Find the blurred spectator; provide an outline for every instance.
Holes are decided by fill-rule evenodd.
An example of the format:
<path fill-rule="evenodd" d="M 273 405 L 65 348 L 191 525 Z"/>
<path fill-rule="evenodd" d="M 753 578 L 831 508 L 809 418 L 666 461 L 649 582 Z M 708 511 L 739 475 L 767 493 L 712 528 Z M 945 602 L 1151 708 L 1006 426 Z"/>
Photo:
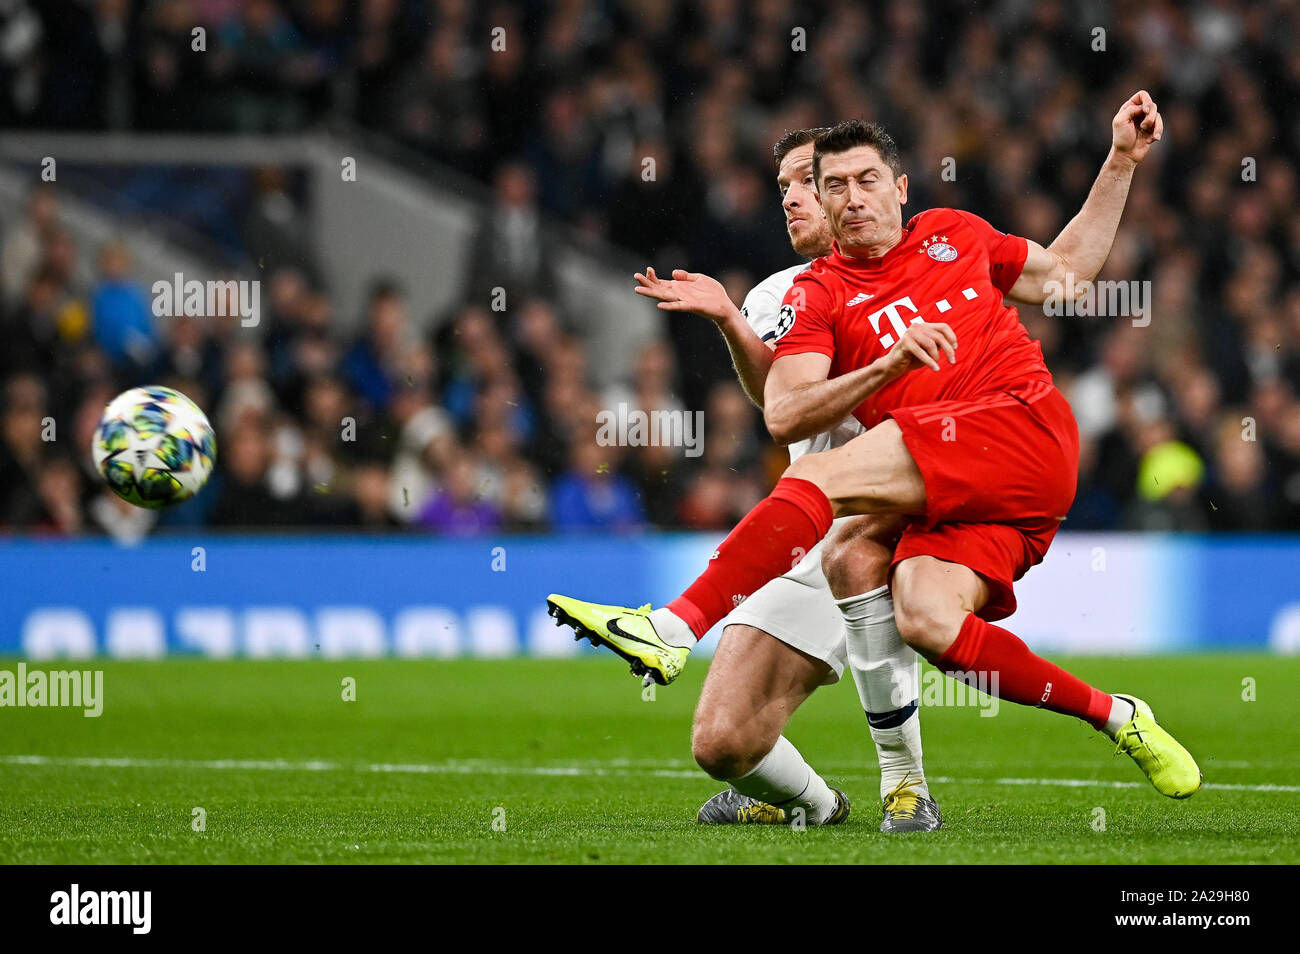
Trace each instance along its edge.
<path fill-rule="evenodd" d="M 300 404 L 303 387 L 309 378 L 332 371 L 338 366 L 341 350 L 331 328 L 333 313 L 329 298 L 313 289 L 302 272 L 291 267 L 274 271 L 270 284 L 270 305 L 265 343 L 272 382 L 280 401 L 293 407 Z"/>
<path fill-rule="evenodd" d="M 534 294 L 553 299 L 556 290 L 555 267 L 551 254 L 551 242 L 544 228 L 536 199 L 538 177 L 528 165 L 517 161 L 503 163 L 496 173 L 491 203 L 485 211 L 472 246 L 469 273 L 464 298 L 486 307 L 499 307 L 493 303 L 497 288 L 504 289 L 506 306 Z M 560 188 L 559 184 L 548 181 L 548 191 Z"/>
<path fill-rule="evenodd" d="M 195 18 L 190 0 L 159 0 L 148 7 L 140 34 L 134 81 L 134 124 L 138 129 L 163 131 L 190 128 L 211 112 L 206 109 L 204 82 L 205 58 L 193 56 L 191 32 Z"/>
<path fill-rule="evenodd" d="M 517 457 L 508 464 L 503 475 L 502 492 L 502 502 L 505 530 L 512 532 L 540 532 L 548 527 L 548 503 L 544 481 L 533 466 Z"/>
<path fill-rule="evenodd" d="M 162 347 L 149 377 L 156 380 L 179 378 L 193 383 L 181 390 L 198 403 L 199 399 L 193 392 L 197 386 L 209 395 L 218 392 L 223 385 L 223 374 L 225 370 L 225 356 L 220 346 L 210 334 L 211 326 L 210 320 L 204 317 L 177 316 L 165 320 Z"/>
<path fill-rule="evenodd" d="M 703 417 L 703 470 L 691 480 L 681 501 L 677 516 L 681 523 L 693 529 L 723 530 L 731 528 L 766 495 L 767 486 L 761 478 L 759 451 L 749 402 L 737 382 L 724 382 L 715 386 Z"/>
<path fill-rule="evenodd" d="M 473 74 L 473 56 L 456 30 L 445 28 L 429 33 L 422 58 L 411 66 L 397 82 L 392 97 L 391 127 L 407 143 L 434 157 L 466 170 L 472 169 L 487 148 L 487 124 L 480 98 L 480 87 Z"/>
<path fill-rule="evenodd" d="M 97 528 L 116 542 L 128 545 L 137 543 L 144 539 L 158 521 L 159 515 L 157 511 L 136 507 L 128 503 L 104 487 L 92 500 L 88 508 L 90 519 Z"/>
<path fill-rule="evenodd" d="M 76 464 L 63 453 L 51 453 L 44 456 L 39 471 L 37 490 L 42 512 L 37 529 L 68 536 L 80 534 L 86 530 L 82 509 L 80 476 Z"/>
<path fill-rule="evenodd" d="M 1264 454 L 1258 442 L 1253 440 L 1237 419 L 1229 417 L 1223 421 L 1217 432 L 1213 459 L 1214 469 L 1207 493 L 1211 508 L 1210 523 L 1216 529 L 1235 531 L 1264 532 L 1275 527 L 1274 505 L 1264 486 L 1267 477 Z"/>
<path fill-rule="evenodd" d="M 541 207 L 552 214 L 577 219 L 594 205 L 601 180 L 598 149 L 593 124 L 587 113 L 583 90 L 564 83 L 543 96 L 539 114 L 526 138 L 525 151 L 527 166 L 508 165 L 497 175 L 498 196 L 505 201 L 510 194 L 531 204 L 533 187 L 519 179 L 520 173 L 545 185 L 539 199 Z M 512 203 L 516 213 L 523 210 L 523 202 Z"/>
<path fill-rule="evenodd" d="M 57 225 L 57 200 L 54 188 L 47 184 L 39 184 L 32 189 L 28 197 L 24 218 L 5 231 L 2 251 L 0 251 L 0 274 L 5 299 L 10 302 L 18 300 L 26 290 L 41 260 L 47 237 Z"/>
<path fill-rule="evenodd" d="M 384 531 L 400 527 L 401 523 L 389 513 L 389 487 L 390 477 L 388 468 L 383 460 L 373 459 L 360 462 L 353 469 L 351 475 L 352 504 L 345 522 L 360 529 L 370 531 Z"/>
<path fill-rule="evenodd" d="M 130 278 L 131 266 L 130 250 L 124 242 L 115 240 L 106 244 L 100 252 L 100 280 L 94 290 L 92 300 L 93 329 L 96 341 L 113 362 L 143 368 L 153 362 L 159 343 L 153 324 L 151 308 L 143 290 Z"/>
<path fill-rule="evenodd" d="M 283 267 L 298 269 L 309 275 L 317 274 L 311 249 L 310 226 L 291 191 L 287 171 L 276 167 L 260 167 L 253 174 L 253 195 L 242 224 L 242 229 L 247 255 L 262 268 L 270 272 Z"/>
<path fill-rule="evenodd" d="M 648 444 L 643 446 L 629 448 L 623 470 L 634 483 L 643 503 L 647 520 L 656 526 L 671 527 L 682 522 L 681 508 L 687 475 L 695 469 L 683 453 L 683 448 L 664 444 L 656 445 Z"/>
<path fill-rule="evenodd" d="M 61 335 L 70 342 L 85 336 L 87 321 L 85 303 L 66 294 L 56 273 L 47 268 L 41 268 L 29 283 L 24 298 L 12 311 L 12 318 L 6 322 L 6 348 L 0 364 L 8 369 L 40 369 L 48 373 L 52 370 L 58 356 Z"/>
<path fill-rule="evenodd" d="M 298 501 L 296 495 L 283 499 L 273 494 L 268 480 L 273 451 L 264 421 L 255 413 L 246 416 L 225 430 L 227 435 L 219 447 L 219 458 L 224 464 L 224 474 L 210 518 L 210 525 L 220 528 L 241 527 L 259 527 L 293 525 L 297 519 Z"/>
<path fill-rule="evenodd" d="M 1172 426 L 1166 418 L 1158 418 L 1141 423 L 1139 431 L 1138 498 L 1130 508 L 1127 521 L 1131 529 L 1162 531 L 1184 530 L 1189 531 L 1206 529 L 1207 521 L 1197 498 L 1205 477 L 1205 464 L 1192 448 L 1174 438 Z"/>
<path fill-rule="evenodd" d="M 451 418 L 440 408 L 426 404 L 413 411 L 401 424 L 397 437 L 396 455 L 392 467 L 392 480 L 390 485 L 389 510 L 403 523 L 410 523 L 422 512 L 437 487 L 435 475 L 444 472 L 457 449 L 456 434 Z"/>
<path fill-rule="evenodd" d="M 634 144 L 627 157 L 626 167 L 621 170 L 609 206 L 609 237 L 620 245 L 636 249 L 653 261 L 684 261 L 686 257 L 683 245 L 695 225 L 692 217 L 700 210 L 699 186 L 686 169 L 678 171 L 667 143 L 661 140 L 647 140 Z"/>
<path fill-rule="evenodd" d="M 284 10 L 273 0 L 243 0 L 238 12 L 220 24 L 213 70 L 216 79 L 226 87 L 225 105 L 233 128 L 247 132 L 283 132 L 300 128 L 305 119 L 305 105 L 298 92 L 319 77 L 320 64 L 302 53 L 301 37 Z"/>
<path fill-rule="evenodd" d="M 611 469 L 615 456 L 611 448 L 600 446 L 593 436 L 574 444 L 571 469 L 556 480 L 551 493 L 551 518 L 554 529 L 565 531 L 586 530 L 624 531 L 638 529 L 644 522 L 642 505 L 634 483 Z"/>
<path fill-rule="evenodd" d="M 387 408 L 395 385 L 399 382 L 404 348 L 410 343 L 405 302 L 398 286 L 391 281 L 379 280 L 372 289 L 367 306 L 367 332 L 353 344 L 342 360 L 342 371 L 353 390 L 375 410 L 381 411 Z"/>
<path fill-rule="evenodd" d="M 47 399 L 45 386 L 36 374 L 22 373 L 9 378 L 4 389 L 4 405 L 0 422 L 0 500 L 4 507 L 0 520 L 7 526 L 28 529 L 48 520 L 41 498 L 40 472 L 47 459 L 47 445 L 43 438 L 43 420 L 46 415 Z"/>
<path fill-rule="evenodd" d="M 456 536 L 471 536 L 497 529 L 502 522 L 500 510 L 496 505 L 482 496 L 476 463 L 471 455 L 460 453 L 453 457 L 446 469 L 443 483 L 417 517 L 417 524 L 441 534 Z"/>
<path fill-rule="evenodd" d="M 665 342 L 654 341 L 642 346 L 635 358 L 630 386 L 619 384 L 608 389 L 603 396 L 604 407 L 613 412 L 625 421 L 628 413 L 664 411 L 679 415 L 685 413 L 685 406 L 676 395 L 674 358 L 671 350 Z"/>
<path fill-rule="evenodd" d="M 555 307 L 545 299 L 533 297 L 528 299 L 509 310 L 508 344 L 513 348 L 511 363 L 531 403 L 535 405 L 541 402 L 550 364 L 557 346 L 561 346 L 566 337 L 560 318 Z"/>

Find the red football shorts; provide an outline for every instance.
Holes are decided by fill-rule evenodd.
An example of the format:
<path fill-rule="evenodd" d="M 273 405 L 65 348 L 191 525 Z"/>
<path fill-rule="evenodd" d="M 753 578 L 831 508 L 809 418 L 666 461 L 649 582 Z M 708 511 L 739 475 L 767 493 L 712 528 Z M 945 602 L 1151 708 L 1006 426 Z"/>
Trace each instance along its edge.
<path fill-rule="evenodd" d="M 1079 447 L 1077 426 L 1067 400 L 1052 383 L 1035 380 L 1017 389 L 967 401 L 944 401 L 894 410 L 889 415 L 899 424 L 905 444 L 920 469 L 926 492 L 926 513 L 909 522 L 896 549 L 892 566 L 913 556 L 926 555 L 969 567 L 987 581 L 990 599 L 977 615 L 991 621 L 1011 615 L 1017 607 L 1012 584 L 1042 559 L 1076 495 Z"/>

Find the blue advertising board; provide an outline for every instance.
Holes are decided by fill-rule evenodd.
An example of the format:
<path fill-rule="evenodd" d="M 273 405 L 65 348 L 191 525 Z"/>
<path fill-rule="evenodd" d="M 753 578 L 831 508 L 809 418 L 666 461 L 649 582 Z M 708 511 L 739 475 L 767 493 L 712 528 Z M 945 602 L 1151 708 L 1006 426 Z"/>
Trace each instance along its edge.
<path fill-rule="evenodd" d="M 99 540 L 11 540 L 0 543 L 0 654 L 40 659 L 67 656 L 158 657 L 176 653 L 219 657 L 474 656 L 564 656 L 589 650 L 546 616 L 544 598 L 552 590 L 618 604 L 662 603 L 678 594 L 706 564 L 720 534 L 675 534 L 616 537 L 499 537 L 474 540 L 331 536 L 161 537 L 130 548 Z M 1128 654 L 1223 648 L 1300 652 L 1300 539 L 1288 537 L 1206 537 L 1061 533 L 1045 561 L 1016 586 L 1021 608 L 1006 624 L 1042 652 Z M 708 653 L 716 632 L 702 646 Z"/>

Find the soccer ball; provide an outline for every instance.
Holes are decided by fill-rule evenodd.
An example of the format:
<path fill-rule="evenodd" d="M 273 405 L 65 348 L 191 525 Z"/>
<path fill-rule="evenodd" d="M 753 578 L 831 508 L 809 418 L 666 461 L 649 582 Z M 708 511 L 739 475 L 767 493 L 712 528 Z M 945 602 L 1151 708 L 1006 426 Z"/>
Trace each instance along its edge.
<path fill-rule="evenodd" d="M 138 507 L 156 509 L 184 502 L 195 496 L 207 481 L 216 457 L 216 438 L 207 417 L 190 398 L 168 387 L 150 386 L 127 390 L 108 403 L 95 433 L 92 448 L 94 462 L 110 488 L 121 498 Z"/>

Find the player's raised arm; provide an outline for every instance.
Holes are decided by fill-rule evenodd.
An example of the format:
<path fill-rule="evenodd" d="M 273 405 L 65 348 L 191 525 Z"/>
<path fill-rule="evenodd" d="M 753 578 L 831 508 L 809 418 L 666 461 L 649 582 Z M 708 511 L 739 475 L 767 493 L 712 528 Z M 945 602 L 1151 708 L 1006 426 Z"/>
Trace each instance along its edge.
<path fill-rule="evenodd" d="M 699 315 L 713 321 L 725 338 L 742 388 L 758 407 L 762 407 L 766 378 L 772 363 L 772 348 L 761 340 L 745 320 L 719 281 L 707 275 L 675 269 L 670 280 L 660 278 L 651 267 L 644 274 L 638 273 L 634 276 L 637 282 L 636 293 L 657 300 L 659 309 Z"/>
<path fill-rule="evenodd" d="M 1029 240 L 1025 267 L 1006 297 L 1021 303 L 1041 304 L 1049 297 L 1070 286 L 1069 277 L 1080 295 L 1087 291 L 1087 284 L 1099 273 L 1109 254 L 1124 207 L 1135 168 L 1145 157 L 1152 144 L 1162 138 L 1163 121 L 1154 102 L 1145 90 L 1140 90 L 1123 105 L 1112 121 L 1112 148 L 1082 208 L 1047 248 Z"/>

